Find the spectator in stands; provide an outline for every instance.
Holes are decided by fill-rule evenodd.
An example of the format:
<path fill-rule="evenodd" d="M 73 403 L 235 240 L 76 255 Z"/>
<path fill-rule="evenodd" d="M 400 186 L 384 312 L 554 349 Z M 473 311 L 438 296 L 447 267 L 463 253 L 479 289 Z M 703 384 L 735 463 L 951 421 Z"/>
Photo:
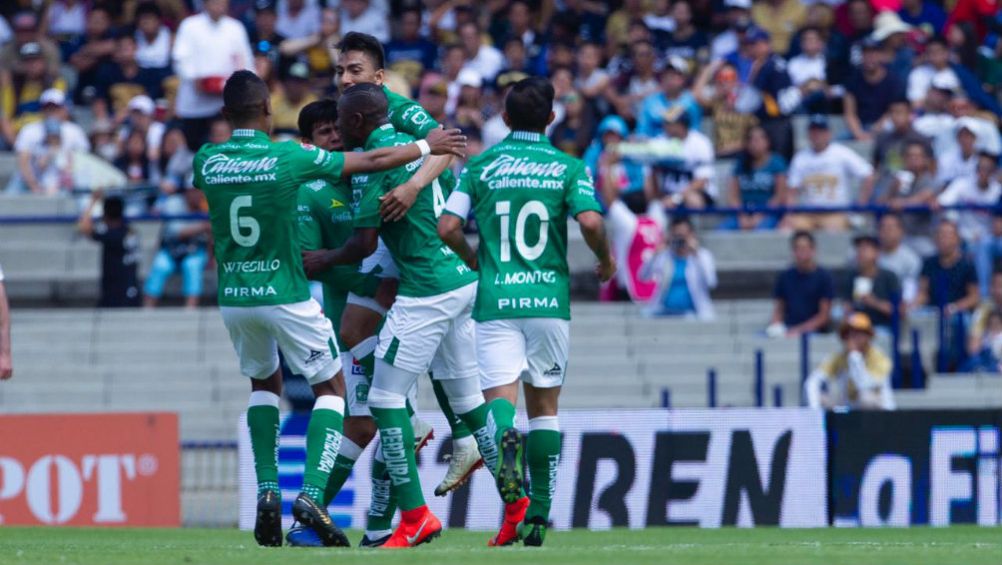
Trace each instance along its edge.
<path fill-rule="evenodd" d="M 44 193 L 44 189 L 35 173 L 32 158 L 47 149 L 50 129 L 58 127 L 60 150 L 70 152 L 89 152 L 90 146 L 87 137 L 82 128 L 68 119 L 69 115 L 66 106 L 66 95 L 60 90 L 50 89 L 43 92 L 40 99 L 44 121 L 30 123 L 23 127 L 18 134 L 14 144 L 17 162 L 18 174 L 13 177 L 7 191 L 18 192 Z"/>
<path fill-rule="evenodd" d="M 935 36 L 926 42 L 923 57 L 924 63 L 915 67 L 908 76 L 907 89 L 907 98 L 916 108 L 921 109 L 931 86 L 933 77 L 939 74 L 943 81 L 960 84 L 958 78 L 950 66 L 950 51 L 945 39 L 940 36 Z"/>
<path fill-rule="evenodd" d="M 607 42 L 607 46 L 611 49 L 617 49 L 629 45 L 629 27 L 631 22 L 636 21 L 642 21 L 645 12 L 645 8 L 643 0 L 624 0 L 621 7 L 610 14 L 607 20 L 605 30 L 605 37 Z"/>
<path fill-rule="evenodd" d="M 140 305 L 140 294 L 138 285 L 137 270 L 140 254 L 139 239 L 123 215 L 124 203 L 120 197 L 109 197 L 103 200 L 103 217 L 95 224 L 93 219 L 96 206 L 102 202 L 103 194 L 99 191 L 93 191 L 89 204 L 81 215 L 78 224 L 78 231 L 102 245 L 101 275 L 99 307 L 131 307 Z"/>
<path fill-rule="evenodd" d="M 802 26 L 806 19 L 806 6 L 798 0 L 764 0 L 759 2 L 755 2 L 751 8 L 751 18 L 758 27 L 766 30 L 771 37 L 771 46 L 773 51 L 782 55 L 789 51 L 793 32 Z"/>
<path fill-rule="evenodd" d="M 748 29 L 751 24 L 750 10 L 752 6 L 752 0 L 724 0 L 726 28 L 715 35 L 711 41 L 711 61 L 730 57 L 737 52 L 741 45 L 744 32 Z"/>
<path fill-rule="evenodd" d="M 937 182 L 942 186 L 947 186 L 955 180 L 961 178 L 969 178 L 975 175 L 977 164 L 977 145 L 978 138 L 976 132 L 977 126 L 968 121 L 957 121 L 953 130 L 955 134 L 955 144 L 944 153 L 938 154 L 937 173 Z"/>
<path fill-rule="evenodd" d="M 788 200 L 787 173 L 788 166 L 784 159 L 771 150 L 766 132 L 760 126 L 754 126 L 746 131 L 743 152 L 738 156 L 734 171 L 728 185 L 728 205 L 733 207 L 762 206 L 783 207 Z M 743 213 L 736 216 L 728 216 L 723 222 L 720 228 L 728 230 L 769 230 L 777 227 L 781 219 L 781 214 Z"/>
<path fill-rule="evenodd" d="M 504 65 L 504 58 L 500 51 L 492 45 L 484 43 L 481 29 L 475 21 L 465 23 L 459 27 L 459 35 L 467 60 L 465 67 L 474 70 L 488 82 L 493 81 Z"/>
<path fill-rule="evenodd" d="M 934 37 L 942 33 L 946 20 L 946 14 L 938 4 L 929 0 L 902 0 L 898 14 L 904 22 L 909 24 L 916 28 L 926 37 Z"/>
<path fill-rule="evenodd" d="M 42 121 L 45 137 L 44 144 L 37 147 L 31 154 L 31 165 L 34 176 L 38 183 L 42 194 L 50 196 L 62 193 L 67 195 L 73 188 L 73 164 L 74 156 L 73 151 L 62 144 L 61 128 L 58 120 L 50 118 Z"/>
<path fill-rule="evenodd" d="M 205 11 L 182 20 L 175 39 L 172 55 L 180 83 L 175 104 L 175 113 L 180 120 L 190 149 L 194 152 L 205 142 L 209 128 L 222 107 L 222 88 L 227 77 L 237 70 L 252 68 L 253 58 L 245 29 L 241 23 L 226 15 L 229 0 L 204 0 Z"/>
<path fill-rule="evenodd" d="M 804 391 L 809 408 L 824 409 L 848 408 L 858 410 L 895 410 L 895 403 L 892 395 L 891 382 L 892 362 L 885 353 L 872 343 L 874 329 L 870 320 L 864 313 L 855 313 L 848 317 L 839 330 L 844 349 L 827 359 L 812 372 L 804 384 Z"/>
<path fill-rule="evenodd" d="M 147 186 L 153 181 L 154 169 L 148 154 L 144 131 L 132 130 L 127 136 L 121 154 L 115 162 L 115 166 L 125 174 L 128 183 L 133 186 Z"/>
<path fill-rule="evenodd" d="M 673 108 L 682 108 L 688 115 L 688 123 L 695 129 L 699 129 L 699 122 L 702 117 L 702 112 L 699 108 L 699 104 L 687 87 L 689 66 L 685 59 L 676 56 L 665 59 L 664 66 L 660 76 L 661 90 L 644 98 L 640 106 L 640 113 L 637 117 L 636 128 L 636 134 L 652 137 L 659 136 L 663 128 L 664 113 Z"/>
<path fill-rule="evenodd" d="M 792 84 L 800 89 L 803 107 L 809 113 L 824 113 L 828 111 L 829 97 L 834 94 L 828 80 L 828 65 L 825 40 L 820 29 L 816 27 L 807 27 L 802 30 L 799 37 L 800 47 L 800 53 L 790 58 L 787 68 Z"/>
<path fill-rule="evenodd" d="M 614 77 L 605 91 L 605 97 L 618 115 L 629 121 L 637 120 L 642 112 L 641 108 L 646 98 L 659 90 L 659 83 L 656 71 L 657 56 L 654 46 L 649 40 L 644 40 L 630 45 L 630 66 Z"/>
<path fill-rule="evenodd" d="M 164 134 L 161 154 L 157 166 L 160 192 L 164 195 L 169 195 L 191 186 L 193 167 L 192 159 L 194 155 L 188 150 L 183 134 L 178 128 L 172 128 Z"/>
<path fill-rule="evenodd" d="M 837 294 L 842 301 L 844 316 L 848 317 L 855 312 L 861 312 L 867 315 L 876 327 L 888 329 L 892 323 L 892 316 L 895 304 L 900 304 L 902 291 L 898 277 L 893 273 L 879 266 L 880 245 L 877 237 L 870 235 L 858 235 L 853 240 L 856 255 L 854 267 L 841 285 Z"/>
<path fill-rule="evenodd" d="M 273 62 L 278 63 L 278 51 L 271 51 L 284 43 L 289 38 L 277 31 L 278 14 L 275 4 L 266 0 L 258 3 L 255 7 L 253 25 L 250 26 L 249 39 L 252 49 L 256 52 L 272 52 L 276 57 Z"/>
<path fill-rule="evenodd" d="M 446 110 L 450 120 L 455 120 L 460 104 L 464 98 L 469 101 L 472 98 L 478 98 L 482 90 L 484 81 L 482 76 L 476 71 L 470 68 L 463 68 L 457 76 L 455 81 L 449 85 L 449 99 L 446 105 Z M 479 112 L 477 107 L 470 108 L 470 102 L 466 103 L 467 108 L 463 113 L 468 113 L 472 110 Z M 481 121 L 480 128 L 484 127 Z M 463 116 L 466 119 L 470 116 Z"/>
<path fill-rule="evenodd" d="M 954 118 L 957 126 L 963 125 L 971 129 L 976 137 L 976 148 L 995 154 L 1002 154 L 1002 141 L 997 124 L 998 116 L 1002 116 L 1002 110 L 997 114 L 982 110 L 964 93 L 959 93 L 950 100 L 950 111 Z"/>
<path fill-rule="evenodd" d="M 800 90 L 792 84 L 783 59 L 772 51 L 769 34 L 758 28 L 752 28 L 745 32 L 743 50 L 732 60 L 738 70 L 739 78 L 744 86 L 750 87 L 753 93 L 748 105 L 748 111 L 753 111 L 768 134 L 774 151 L 787 159 L 791 158 L 793 153 L 793 134 L 790 116 L 801 104 Z"/>
<path fill-rule="evenodd" d="M 779 274 L 773 291 L 774 307 L 771 322 L 766 331 L 770 337 L 795 336 L 801 334 L 826 331 L 830 321 L 831 308 L 834 295 L 834 286 L 831 274 L 816 263 L 816 243 L 813 235 L 806 231 L 798 231 L 793 234 L 791 241 L 793 257 L 793 265 Z"/>
<path fill-rule="evenodd" d="M 621 159 L 615 147 L 629 137 L 629 127 L 623 119 L 615 115 L 610 115 L 605 117 L 599 125 L 597 135 L 586 151 L 583 158 L 586 165 L 593 174 L 597 188 L 601 191 L 607 186 L 614 187 L 616 198 L 623 200 L 632 211 L 640 213 L 647 208 L 647 195 L 645 195 L 645 182 L 646 172 L 644 166 L 630 159 Z"/>
<path fill-rule="evenodd" d="M 906 207 L 927 206 L 934 203 L 938 187 L 933 171 L 933 158 L 930 147 L 924 140 L 913 140 L 905 144 L 903 154 L 903 168 L 895 173 L 886 175 L 883 182 L 875 189 L 874 203 L 883 204 L 899 211 Z M 925 241 L 931 230 L 931 216 L 928 212 L 912 211 L 903 219 L 906 232 Z M 923 243 L 922 249 L 929 249 Z"/>
<path fill-rule="evenodd" d="M 913 32 L 912 27 L 902 21 L 894 11 L 884 10 L 879 13 L 875 20 L 875 29 L 870 37 L 880 43 L 885 53 L 885 63 L 889 72 L 906 85 L 908 77 L 914 67 L 917 54 L 910 39 Z"/>
<path fill-rule="evenodd" d="M 585 43 L 578 50 L 575 86 L 587 100 L 596 103 L 603 101 L 601 97 L 610 82 L 610 75 L 601 65 L 603 57 L 601 46 L 595 43 Z"/>
<path fill-rule="evenodd" d="M 10 308 L 4 281 L 4 273 L 1 265 L 0 268 L 0 380 L 9 380 L 13 375 L 11 340 Z"/>
<path fill-rule="evenodd" d="M 922 268 L 922 260 L 917 253 L 904 243 L 905 233 L 901 216 L 896 214 L 884 214 L 879 221 L 879 237 L 880 251 L 878 258 L 878 266 L 896 275 L 901 287 L 901 299 L 904 304 L 910 304 L 914 302 L 918 287 L 918 281 Z"/>
<path fill-rule="evenodd" d="M 342 33 L 357 32 L 368 34 L 377 38 L 380 42 L 385 43 L 390 40 L 390 30 L 384 2 L 383 9 L 368 0 L 344 0 L 341 4 L 341 27 Z"/>
<path fill-rule="evenodd" d="M 89 105 L 96 95 L 96 90 L 102 78 L 114 64 L 112 58 L 117 46 L 113 32 L 111 15 L 106 7 L 100 5 L 92 7 L 87 17 L 86 34 L 73 49 L 68 61 L 78 74 L 73 100 L 81 105 Z"/>
<path fill-rule="evenodd" d="M 873 184 L 873 169 L 864 159 L 845 146 L 831 142 L 831 136 L 827 116 L 815 115 L 810 118 L 808 129 L 809 147 L 799 151 L 792 161 L 789 172 L 790 196 L 791 205 L 797 204 L 806 206 L 829 207 L 847 206 L 854 201 L 851 182 L 861 182 L 858 200 L 865 202 L 869 199 Z M 793 229 L 805 230 L 822 229 L 830 231 L 840 231 L 849 228 L 848 216 L 840 211 L 823 214 L 794 214 L 788 217 L 788 222 Z"/>
<path fill-rule="evenodd" d="M 549 136 L 555 147 L 568 154 L 580 158 L 588 148 L 593 138 L 595 129 L 595 119 L 593 109 L 576 90 L 572 90 L 562 96 L 560 101 L 565 110 L 565 115 L 553 128 Z"/>
<path fill-rule="evenodd" d="M 522 44 L 528 58 L 534 60 L 539 58 L 541 50 L 540 38 L 533 26 L 533 13 L 527 1 L 515 0 L 501 10 L 507 13 L 497 13 L 502 17 L 493 19 L 492 28 L 496 31 L 492 32 L 494 45 L 506 45 L 510 39 L 518 39 Z"/>
<path fill-rule="evenodd" d="M 705 135 L 690 126 L 688 113 L 681 107 L 676 107 L 664 113 L 664 135 L 658 139 L 675 148 L 675 154 L 659 160 L 651 170 L 652 178 L 658 194 L 666 208 L 670 209 L 682 206 L 691 209 L 700 209 L 714 206 L 718 194 L 715 179 L 714 163 L 715 159 L 711 142 Z"/>
<path fill-rule="evenodd" d="M 210 227 L 208 221 L 198 220 L 170 220 L 164 223 L 161 235 L 160 248 L 153 260 L 144 288 L 144 306 L 150 308 L 155 307 L 163 295 L 165 283 L 175 271 L 180 270 L 182 277 L 182 293 L 185 299 L 185 307 L 190 309 L 197 307 L 202 293 L 203 273 L 208 262 L 208 242 Z M 194 188 L 170 195 L 164 199 L 158 210 L 161 214 L 176 215 L 201 213 L 205 211 L 203 194 Z"/>
<path fill-rule="evenodd" d="M 277 5 L 276 31 L 283 36 L 290 39 L 297 39 L 309 36 L 319 31 L 320 9 L 315 3 L 304 0 L 278 0 Z M 343 2 L 345 9 L 349 9 L 349 2 Z M 389 37 L 383 37 L 380 41 L 386 41 Z"/>
<path fill-rule="evenodd" d="M 932 140 L 934 151 L 938 158 L 957 144 L 954 129 L 955 119 L 949 112 L 949 107 L 955 90 L 959 85 L 950 76 L 939 73 L 931 78 L 930 87 L 926 93 L 921 114 L 913 120 L 913 128 L 922 135 Z"/>
<path fill-rule="evenodd" d="M 976 332 L 973 327 L 968 339 L 968 358 L 961 370 L 965 372 L 994 373 L 1002 373 L 1002 310 L 996 308 L 984 314 L 980 323 L 980 329 Z"/>
<path fill-rule="evenodd" d="M 0 72 L 0 137 L 4 146 L 12 144 L 19 131 L 27 124 L 42 119 L 40 95 L 47 89 L 58 89 L 65 92 L 65 82 L 60 78 L 54 78 L 47 67 L 47 63 L 39 43 L 30 42 L 21 46 L 19 54 L 19 64 L 17 70 L 11 73 Z"/>
<path fill-rule="evenodd" d="M 440 123 L 445 123 L 447 116 L 445 109 L 448 96 L 448 84 L 442 80 L 440 75 L 428 74 L 423 82 L 419 90 L 418 102 L 434 119 Z M 504 133 L 498 140 L 503 139 L 508 133 Z M 496 117 L 501 117 L 498 113 Z"/>
<path fill-rule="evenodd" d="M 912 117 L 911 106 L 907 99 L 899 98 L 891 102 L 888 109 L 887 116 L 890 127 L 877 134 L 874 146 L 873 165 L 878 173 L 877 183 L 879 192 L 880 186 L 888 183 L 896 174 L 905 169 L 905 150 L 908 145 L 914 143 L 928 144 L 927 138 L 916 131 L 912 126 Z"/>
<path fill-rule="evenodd" d="M 973 263 L 964 256 L 958 228 L 954 221 L 942 220 L 936 228 L 936 240 L 937 254 L 924 261 L 916 297 L 915 307 L 927 306 L 939 308 L 948 316 L 970 312 L 978 304 L 979 296 L 977 273 Z"/>
<path fill-rule="evenodd" d="M 699 104 L 708 109 L 713 119 L 713 133 L 714 149 L 718 158 L 729 158 L 739 155 L 743 150 L 745 137 L 750 128 L 758 123 L 757 117 L 745 109 L 739 109 L 738 105 L 741 92 L 736 70 L 732 64 L 722 60 L 717 60 L 703 68 L 693 87 L 693 93 Z"/>
<path fill-rule="evenodd" d="M 299 132 L 297 124 L 299 114 L 303 107 L 316 100 L 316 96 L 310 89 L 310 72 L 307 64 L 301 61 L 296 61 L 285 70 L 284 75 L 277 88 L 272 93 L 271 100 L 273 131 L 275 135 L 295 135 Z"/>
<path fill-rule="evenodd" d="M 117 159 L 120 150 L 118 141 L 116 138 L 114 125 L 108 120 L 96 120 L 92 126 L 89 139 L 93 153 L 105 161 L 112 163 Z"/>
<path fill-rule="evenodd" d="M 663 54 L 666 58 L 677 57 L 691 64 L 705 65 L 709 60 L 709 41 L 705 33 L 698 29 L 693 21 L 693 8 L 688 0 L 676 0 L 671 6 L 671 17 L 669 21 L 674 22 L 674 29 L 667 36 L 667 43 L 663 49 Z"/>
<path fill-rule="evenodd" d="M 136 42 L 132 35 L 124 35 L 115 40 L 116 48 L 111 63 L 94 83 L 94 98 L 91 107 L 97 119 L 111 119 L 121 122 L 128 111 L 127 105 L 137 97 L 142 96 L 148 98 L 155 109 L 152 100 L 163 97 L 162 82 L 165 74 L 160 70 L 139 67 L 136 56 Z"/>
<path fill-rule="evenodd" d="M 54 0 L 48 6 L 42 19 L 46 34 L 58 41 L 61 47 L 65 46 L 75 41 L 85 33 L 88 7 L 82 0 Z"/>
<path fill-rule="evenodd" d="M 843 100 L 844 116 L 848 129 L 855 139 L 861 141 L 870 141 L 882 125 L 882 121 L 892 101 L 902 98 L 904 94 L 904 85 L 898 76 L 889 72 L 884 63 L 886 54 L 883 46 L 875 40 L 870 39 L 862 43 L 862 63 L 859 70 L 850 77 L 846 85 L 846 92 Z"/>
<path fill-rule="evenodd" d="M 999 236 L 999 217 L 986 210 L 966 210 L 949 214 L 956 219 L 961 236 L 973 253 L 978 274 L 979 287 L 982 295 L 987 295 L 990 279 L 995 266 L 995 259 L 1002 255 L 1002 240 Z M 938 197 L 937 203 L 944 206 L 962 204 L 989 206 L 996 206 L 1002 198 L 1002 185 L 998 177 L 998 156 L 982 152 L 978 154 L 975 175 L 959 177 L 950 183 Z"/>
<path fill-rule="evenodd" d="M 421 35 L 421 12 L 418 8 L 404 9 L 398 17 L 397 28 L 392 40 L 386 45 L 385 54 L 387 68 L 404 76 L 410 84 L 412 89 L 416 88 L 425 72 L 434 68 L 438 53 L 438 46 Z"/>
<path fill-rule="evenodd" d="M 136 29 L 134 35 L 136 46 L 135 60 L 140 68 L 158 71 L 163 75 L 171 73 L 171 46 L 173 38 L 171 30 L 164 24 L 162 12 L 156 2 L 142 2 L 136 9 Z"/>
<path fill-rule="evenodd" d="M 717 285 L 717 276 L 714 260 L 710 251 L 700 246 L 691 222 L 685 216 L 676 216 L 671 225 L 668 240 L 660 243 L 657 253 L 644 263 L 640 271 L 640 279 L 657 281 L 658 289 L 648 311 L 653 315 L 693 317 L 702 320 L 711 320 L 715 316 L 710 293 Z"/>
<path fill-rule="evenodd" d="M 23 11 L 15 14 L 11 20 L 13 39 L 0 47 L 0 73 L 19 72 L 20 62 L 19 56 L 22 48 L 26 43 L 37 43 L 41 49 L 51 79 L 55 79 L 58 74 L 62 60 L 60 50 L 55 43 L 41 32 L 38 18 L 33 11 Z"/>

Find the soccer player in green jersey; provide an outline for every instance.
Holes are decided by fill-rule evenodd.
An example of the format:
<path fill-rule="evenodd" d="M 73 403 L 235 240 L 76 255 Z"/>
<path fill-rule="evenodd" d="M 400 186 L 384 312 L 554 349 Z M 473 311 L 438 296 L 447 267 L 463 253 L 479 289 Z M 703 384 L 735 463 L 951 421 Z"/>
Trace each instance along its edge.
<path fill-rule="evenodd" d="M 348 32 L 337 45 L 338 55 L 335 66 L 335 82 L 340 92 L 357 84 L 374 84 L 381 87 L 388 100 L 388 119 L 397 131 L 419 139 L 441 126 L 418 103 L 393 92 L 384 86 L 384 53 L 381 43 L 373 36 L 357 32 Z M 356 367 L 366 372 L 368 378 L 372 377 L 377 326 L 386 312 L 370 299 L 351 294 L 343 316 L 342 341 L 359 362 Z M 477 445 L 468 427 L 453 413 L 440 383 L 433 379 L 432 384 L 440 407 L 446 415 L 452 434 L 453 446 L 446 475 L 435 490 L 435 494 L 441 496 L 459 487 L 482 463 Z M 399 221 L 416 200 L 421 190 L 428 186 L 446 170 L 450 162 L 450 156 L 433 156 L 426 159 L 411 176 L 403 178 L 401 183 L 381 196 L 379 204 L 384 221 Z M 363 273 L 377 266 L 385 272 L 395 272 L 396 268 L 385 246 L 381 242 L 374 253 L 363 262 Z"/>
<path fill-rule="evenodd" d="M 364 187 L 356 215 L 354 234 L 343 247 L 326 253 L 329 264 L 352 263 L 374 251 L 380 236 L 394 257 L 400 273 L 399 293 L 381 330 L 376 351 L 375 373 L 367 402 L 378 426 L 382 451 L 402 515 L 400 525 L 383 547 L 394 548 L 415 546 L 438 536 L 442 526 L 425 504 L 412 450 L 413 432 L 405 406 L 407 392 L 419 376 L 430 368 L 441 386 L 452 408 L 475 433 L 475 440 L 488 463 L 498 458 L 492 435 L 484 433 L 489 416 L 478 381 L 476 359 L 470 354 L 476 346 L 471 316 L 476 290 L 476 276 L 437 236 L 437 223 L 455 179 L 447 171 L 421 191 L 413 206 L 400 221 L 384 222 L 379 209 L 379 198 L 409 177 L 422 163 L 418 160 L 384 173 L 353 176 L 352 183 Z M 396 131 L 387 118 L 387 98 L 379 87 L 372 84 L 358 84 L 346 90 L 339 101 L 338 125 L 347 147 L 371 149 L 411 143 L 413 137 Z"/>
<path fill-rule="evenodd" d="M 477 354 L 481 384 L 497 426 L 495 440 L 501 451 L 497 465 L 493 470 L 506 505 L 504 524 L 491 545 L 508 545 L 522 537 L 526 545 L 541 546 L 547 529 L 561 447 L 557 414 L 558 398 L 567 368 L 569 343 L 569 272 L 567 257 L 567 216 L 576 217 L 586 242 L 599 260 L 596 273 L 603 282 L 612 277 L 617 267 L 609 249 L 592 179 L 583 162 L 554 149 L 543 132 L 552 119 L 553 87 L 547 80 L 534 76 L 516 83 L 506 98 L 503 119 L 513 132 L 488 151 L 470 160 L 461 175 L 459 186 L 449 197 L 438 227 L 439 236 L 470 268 L 479 271 L 480 282 L 473 317 L 476 322 Z M 526 444 L 531 496 L 522 493 L 521 437 L 513 425 L 520 379 L 523 385 L 530 428 Z M 479 229 L 479 247 L 475 253 L 462 234 L 462 225 L 472 210 Z"/>
<path fill-rule="evenodd" d="M 315 530 L 325 545 L 348 545 L 348 541 L 319 503 L 339 449 L 343 420 L 345 387 L 331 325 L 310 295 L 300 256 L 296 219 L 297 193 L 301 182 L 321 178 L 335 180 L 352 173 L 388 169 L 427 155 L 461 151 L 466 144 L 458 131 L 433 132 L 422 142 L 375 152 L 342 154 L 292 142 L 271 143 L 271 107 L 267 85 L 251 71 L 238 71 L 229 77 L 224 87 L 224 114 L 235 130 L 225 143 L 204 145 L 194 157 L 195 186 L 203 190 L 208 201 L 219 277 L 219 302 L 222 316 L 240 361 L 241 372 L 252 380 L 247 418 L 258 483 L 258 495 L 255 538 L 260 545 L 276 546 L 282 544 L 280 495 L 277 470 L 278 408 L 281 385 L 277 348 L 281 349 L 293 371 L 306 377 L 317 397 L 307 432 L 303 489 L 291 507 L 295 519 Z"/>

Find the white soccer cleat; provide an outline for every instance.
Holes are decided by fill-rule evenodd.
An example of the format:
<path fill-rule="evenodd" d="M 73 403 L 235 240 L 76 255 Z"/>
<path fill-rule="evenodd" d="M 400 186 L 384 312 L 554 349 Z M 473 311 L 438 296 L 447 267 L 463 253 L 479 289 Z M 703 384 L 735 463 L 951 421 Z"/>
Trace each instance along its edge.
<path fill-rule="evenodd" d="M 446 476 L 434 491 L 436 496 L 443 496 L 464 484 L 477 469 L 483 466 L 483 462 L 475 441 L 470 437 L 466 441 L 454 442 L 452 454 L 448 456 L 449 466 Z"/>
<path fill-rule="evenodd" d="M 434 439 L 434 429 L 430 424 L 415 416 L 412 420 L 412 425 L 414 433 L 415 443 L 415 453 L 419 452 L 422 448 L 426 446 L 430 440 Z"/>

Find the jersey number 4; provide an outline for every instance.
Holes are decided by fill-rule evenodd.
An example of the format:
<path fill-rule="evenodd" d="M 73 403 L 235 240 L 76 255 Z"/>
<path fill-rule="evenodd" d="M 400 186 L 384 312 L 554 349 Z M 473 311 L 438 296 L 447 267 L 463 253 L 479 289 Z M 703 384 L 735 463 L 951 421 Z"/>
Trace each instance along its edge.
<path fill-rule="evenodd" d="M 549 213 L 545 205 L 541 201 L 533 200 L 525 203 L 518 212 L 516 217 L 514 235 L 515 246 L 520 256 L 524 259 L 530 261 L 537 259 L 542 255 L 547 245 Z M 510 219 L 512 214 L 511 201 L 496 201 L 495 212 L 500 218 L 500 262 L 511 262 L 511 240 Z M 536 243 L 530 246 L 526 239 L 526 224 L 531 216 L 538 216 L 540 223 L 540 230 Z"/>
<path fill-rule="evenodd" d="M 252 207 L 253 197 L 250 195 L 242 195 L 236 197 L 232 202 L 229 211 L 229 215 L 231 235 L 234 241 L 239 245 L 245 247 L 252 247 L 256 245 L 260 237 L 260 225 L 258 221 L 252 217 L 240 215 L 240 209 Z M 243 233 L 245 229 L 249 233 Z"/>

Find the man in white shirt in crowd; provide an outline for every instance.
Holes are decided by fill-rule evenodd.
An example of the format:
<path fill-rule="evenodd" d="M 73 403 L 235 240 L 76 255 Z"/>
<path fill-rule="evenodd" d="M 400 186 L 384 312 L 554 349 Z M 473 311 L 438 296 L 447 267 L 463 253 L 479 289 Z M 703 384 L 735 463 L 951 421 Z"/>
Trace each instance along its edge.
<path fill-rule="evenodd" d="M 664 135 L 654 142 L 666 142 L 674 147 L 671 158 L 659 160 L 652 168 L 653 181 L 664 206 L 669 209 L 681 206 L 692 209 L 700 209 L 713 206 L 718 195 L 714 177 L 714 163 L 715 157 L 712 143 L 706 135 L 690 127 L 689 114 L 684 106 L 675 106 L 664 113 Z"/>
<path fill-rule="evenodd" d="M 956 145 L 954 130 L 955 117 L 948 111 L 955 92 L 961 87 L 955 75 L 951 73 L 937 73 L 932 77 L 924 98 L 922 114 L 914 119 L 913 128 L 921 134 L 933 140 L 934 151 L 936 155 L 941 155 Z"/>
<path fill-rule="evenodd" d="M 919 255 L 905 243 L 906 234 L 901 216 L 889 212 L 880 217 L 878 237 L 880 246 L 880 255 L 878 259 L 878 266 L 895 274 L 901 283 L 902 295 L 902 301 L 907 304 L 914 302 L 918 286 L 918 281 L 922 267 L 922 261 Z"/>
<path fill-rule="evenodd" d="M 4 275 L 2 267 L 0 265 L 0 380 L 6 380 L 11 378 L 13 374 L 12 363 L 10 311 L 4 280 Z"/>
<path fill-rule="evenodd" d="M 477 71 L 483 79 L 489 83 L 493 81 L 504 65 L 504 58 L 502 53 L 495 47 L 485 44 L 478 24 L 474 21 L 462 23 L 459 29 L 459 38 L 465 52 L 467 60 L 465 67 Z"/>
<path fill-rule="evenodd" d="M 384 44 L 390 40 L 389 20 L 384 8 L 379 7 L 369 0 L 342 0 L 341 5 L 341 32 L 342 36 L 352 31 L 368 34 L 375 37 Z"/>
<path fill-rule="evenodd" d="M 864 202 L 868 201 L 873 188 L 874 172 L 872 165 L 846 146 L 832 142 L 827 116 L 814 115 L 809 118 L 808 133 L 809 147 L 797 152 L 791 163 L 788 177 L 791 190 L 791 205 L 797 205 L 824 208 L 849 206 L 856 200 Z M 787 217 L 791 229 L 808 231 L 819 229 L 830 231 L 843 231 L 849 228 L 848 214 L 841 212 L 814 214 L 794 214 Z M 853 186 L 857 182 L 860 186 L 858 199 L 853 199 Z"/>
<path fill-rule="evenodd" d="M 290 39 L 297 39 L 309 36 L 318 32 L 321 18 L 320 9 L 316 4 L 315 0 L 279 0 L 277 7 L 276 31 L 281 35 Z"/>
<path fill-rule="evenodd" d="M 977 147 L 978 139 L 975 126 L 965 120 L 958 120 L 953 128 L 955 143 L 947 151 L 937 154 L 937 169 L 936 179 L 940 186 L 947 186 L 956 179 L 964 177 L 974 177 L 977 161 Z"/>
<path fill-rule="evenodd" d="M 19 132 L 14 142 L 17 164 L 17 174 L 10 184 L 14 192 L 27 191 L 34 193 L 41 193 L 42 189 L 32 167 L 32 155 L 46 144 L 46 130 L 47 124 L 52 127 L 58 127 L 61 149 L 72 152 L 89 152 L 90 143 L 86 134 L 80 126 L 69 120 L 69 114 L 66 105 L 66 94 L 57 89 L 48 89 L 41 94 L 39 101 L 42 107 L 43 120 L 27 124 Z"/>
<path fill-rule="evenodd" d="M 995 219 L 991 210 L 964 210 L 951 212 L 946 216 L 956 222 L 961 236 L 973 252 L 979 283 L 979 288 L 982 295 L 987 294 L 995 261 L 1002 243 L 993 226 Z M 938 197 L 937 204 L 945 206 L 959 204 L 981 205 L 995 207 L 1002 197 L 1002 184 L 997 177 L 998 165 L 998 156 L 987 152 L 979 152 L 975 158 L 976 164 L 974 174 L 958 177 L 950 183 Z"/>
<path fill-rule="evenodd" d="M 959 87 L 959 79 L 950 67 L 950 52 L 945 39 L 935 36 L 926 43 L 924 55 L 925 63 L 914 68 L 908 75 L 907 92 L 907 98 L 917 110 L 923 108 L 928 92 L 932 85 L 933 78 L 939 76 L 943 84 L 955 84 Z"/>
<path fill-rule="evenodd" d="M 178 29 L 172 53 L 175 70 L 180 79 L 175 105 L 178 118 L 190 149 L 195 152 L 207 139 L 213 119 L 218 115 L 223 105 L 222 90 L 226 80 L 234 71 L 254 68 L 253 56 L 245 28 L 239 21 L 227 15 L 229 0 L 204 0 L 204 11 L 183 20 Z"/>

